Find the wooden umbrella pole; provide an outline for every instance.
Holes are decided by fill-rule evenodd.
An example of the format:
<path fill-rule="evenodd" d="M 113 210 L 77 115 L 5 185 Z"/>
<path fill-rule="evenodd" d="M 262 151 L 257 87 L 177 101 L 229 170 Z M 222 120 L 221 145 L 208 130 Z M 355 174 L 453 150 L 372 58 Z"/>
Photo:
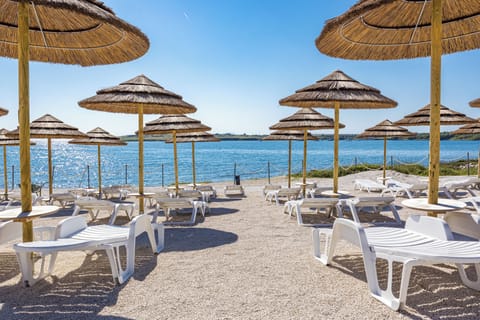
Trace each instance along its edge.
<path fill-rule="evenodd" d="M 304 153 L 303 158 L 304 156 L 303 167 L 303 185 L 302 190 L 304 198 L 305 196 L 306 183 L 307 165 L 307 144 L 308 138 L 307 133 L 307 129 L 304 129 Z"/>
<path fill-rule="evenodd" d="M 195 159 L 195 142 L 192 141 L 192 146 L 191 150 L 192 154 L 192 175 L 194 189 L 196 186 L 196 176 Z"/>
<path fill-rule="evenodd" d="M 53 192 L 53 170 L 52 159 L 51 142 L 51 138 L 49 138 L 47 139 L 48 151 L 48 161 L 49 179 L 49 196 L 50 198 Z"/>
<path fill-rule="evenodd" d="M 479 151 L 477 158 L 477 177 L 480 178 L 480 153 Z"/>
<path fill-rule="evenodd" d="M 29 37 L 28 33 L 29 29 L 28 20 L 29 22 L 28 5 L 27 0 L 23 0 L 18 3 L 18 57 L 19 91 L 19 105 L 18 116 L 19 128 L 20 150 L 21 195 L 22 212 L 30 212 L 32 208 L 31 181 L 30 154 L 30 130 L 29 125 L 30 121 L 29 112 Z M 33 241 L 33 229 L 27 227 L 24 223 L 23 241 Z M 29 227 L 33 226 L 30 222 Z"/>
<path fill-rule="evenodd" d="M 338 186 L 339 166 L 339 161 L 338 157 L 339 153 L 339 119 L 339 114 L 340 104 L 337 100 L 334 103 L 334 156 L 333 177 L 333 192 L 334 194 L 338 192 Z"/>
<path fill-rule="evenodd" d="M 3 152 L 4 170 L 4 196 L 5 200 L 8 200 L 8 184 L 7 165 L 7 160 L 6 151 L 6 147 L 4 144 L 3 148 Z"/>
<path fill-rule="evenodd" d="M 177 158 L 177 154 L 176 135 L 176 130 L 174 130 L 173 133 L 173 137 L 174 155 L 174 165 L 175 183 L 175 191 L 177 195 L 178 193 L 178 171 Z"/>
<path fill-rule="evenodd" d="M 386 182 L 386 173 L 387 155 L 387 138 L 388 137 L 384 136 L 384 148 L 383 165 L 383 183 L 385 186 Z"/>
<path fill-rule="evenodd" d="M 442 33 L 442 0 L 433 0 L 432 5 L 431 60 L 431 91 L 430 130 L 430 148 L 429 171 L 428 203 L 435 204 L 438 202 L 438 194 L 440 167 L 440 111 L 441 99 L 440 95 L 441 85 L 441 61 L 442 49 L 441 45 Z M 435 216 L 435 213 L 429 211 L 428 215 Z"/>
<path fill-rule="evenodd" d="M 292 140 L 289 140 L 289 147 L 288 164 L 288 188 L 291 188 L 291 158 L 292 158 L 291 154 L 292 144 Z"/>
<path fill-rule="evenodd" d="M 143 198 L 144 190 L 144 145 L 143 122 L 143 105 L 140 104 L 138 111 L 138 138 L 139 160 L 139 182 L 138 180 L 139 188 L 139 210 L 140 214 L 144 214 L 144 196 Z"/>
<path fill-rule="evenodd" d="M 99 144 L 98 143 L 97 147 L 98 173 L 98 183 L 99 195 L 99 199 L 103 198 L 102 197 L 102 184 L 101 165 L 101 145 Z"/>

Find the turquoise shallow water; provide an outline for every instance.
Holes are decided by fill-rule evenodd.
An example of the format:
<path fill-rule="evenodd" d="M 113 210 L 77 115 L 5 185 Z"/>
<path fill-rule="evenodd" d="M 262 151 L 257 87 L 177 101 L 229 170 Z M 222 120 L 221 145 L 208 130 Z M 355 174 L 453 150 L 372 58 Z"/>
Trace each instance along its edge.
<path fill-rule="evenodd" d="M 195 143 L 197 181 L 218 181 L 233 180 L 234 170 L 236 163 L 236 173 L 241 179 L 266 178 L 268 174 L 268 162 L 271 176 L 286 175 L 288 166 L 288 141 L 222 141 L 213 143 Z M 96 187 L 98 183 L 97 176 L 97 148 L 93 146 L 70 145 L 65 141 L 53 140 L 52 145 L 54 172 L 54 188 L 84 187 L 88 185 L 88 172 L 90 172 L 90 185 Z M 131 142 L 125 147 L 101 147 L 103 185 L 128 183 L 136 186 L 138 180 L 138 143 Z M 174 181 L 173 156 L 173 146 L 160 141 L 146 141 L 145 146 L 145 186 L 170 185 Z M 358 163 L 383 163 L 383 140 L 346 140 L 339 143 L 340 164 L 346 167 Z M 428 164 L 428 140 L 395 140 L 388 142 L 387 153 L 389 162 L 418 163 Z M 308 144 L 307 166 L 309 170 L 331 168 L 333 159 L 333 141 L 315 141 Z M 477 158 L 480 141 L 453 141 L 441 141 L 441 162 L 467 158 L 467 152 L 470 158 Z M 32 171 L 32 183 L 42 183 L 48 181 L 47 145 L 45 140 L 37 140 L 37 145 L 31 147 Z M 178 144 L 179 181 L 183 182 L 192 182 L 191 151 L 191 143 Z M 7 147 L 7 167 L 9 186 L 18 184 L 20 176 L 19 170 L 18 147 Z M 292 160 L 293 172 L 301 172 L 304 143 L 295 141 L 292 145 Z M 0 184 L 3 188 L 3 178 Z"/>

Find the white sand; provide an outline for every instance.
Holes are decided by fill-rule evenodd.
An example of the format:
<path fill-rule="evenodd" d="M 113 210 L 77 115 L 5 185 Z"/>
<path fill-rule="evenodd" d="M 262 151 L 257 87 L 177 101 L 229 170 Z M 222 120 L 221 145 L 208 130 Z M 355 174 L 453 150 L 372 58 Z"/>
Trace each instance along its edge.
<path fill-rule="evenodd" d="M 198 218 L 199 223 L 192 227 L 166 227 L 166 249 L 157 256 L 152 255 L 142 238 L 137 254 L 135 275 L 121 287 L 113 284 L 107 259 L 103 253 L 86 256 L 82 252 L 63 253 L 59 255 L 54 275 L 29 288 L 20 286 L 20 276 L 13 251 L 8 247 L 2 247 L 0 254 L 0 319 L 273 319 L 474 319 L 480 318 L 480 294 L 463 286 L 454 266 L 414 268 L 405 310 L 396 313 L 370 296 L 363 271 L 363 262 L 358 249 L 345 243 L 333 265 L 327 268 L 312 257 L 311 227 L 297 226 L 296 219 L 282 213 L 284 207 L 265 202 L 261 190 L 267 179 L 243 182 L 247 196 L 241 199 L 226 199 L 221 191 L 225 183 L 216 184 L 220 197 L 211 203 L 211 213 L 204 219 Z M 353 180 L 357 177 L 380 177 L 380 170 L 340 178 L 340 188 L 353 192 Z M 33 223 L 52 225 L 72 212 L 72 208 L 61 211 L 64 215 L 39 219 Z M 398 208 L 403 220 L 411 212 L 408 208 Z M 331 185 L 331 179 L 311 179 L 322 185 Z M 389 172 L 400 179 L 407 180 L 413 178 Z M 274 178 L 272 182 L 286 183 L 286 178 Z M 117 220 L 126 224 L 126 218 Z M 365 196 L 366 192 L 354 192 Z M 395 201 L 400 206 L 401 198 Z"/>

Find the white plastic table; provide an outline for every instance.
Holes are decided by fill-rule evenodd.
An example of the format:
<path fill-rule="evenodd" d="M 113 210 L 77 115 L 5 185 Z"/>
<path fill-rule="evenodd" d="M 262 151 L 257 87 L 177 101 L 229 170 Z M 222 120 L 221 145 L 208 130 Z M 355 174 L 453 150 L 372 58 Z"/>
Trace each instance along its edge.
<path fill-rule="evenodd" d="M 429 204 L 427 198 L 415 198 L 413 199 L 407 199 L 402 201 L 402 205 L 403 205 L 409 208 L 421 211 L 430 212 L 436 215 L 450 211 L 460 210 L 466 207 L 466 203 L 462 201 L 451 199 L 438 199 L 437 204 Z"/>

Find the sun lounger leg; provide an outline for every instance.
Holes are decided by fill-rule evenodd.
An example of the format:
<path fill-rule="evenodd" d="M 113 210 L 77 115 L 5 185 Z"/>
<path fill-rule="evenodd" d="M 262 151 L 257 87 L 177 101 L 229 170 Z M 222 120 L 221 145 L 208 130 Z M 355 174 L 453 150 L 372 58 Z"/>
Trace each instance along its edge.
<path fill-rule="evenodd" d="M 479 264 L 475 264 L 474 266 L 476 274 L 476 280 L 473 280 L 469 279 L 467 274 L 466 273 L 464 265 L 460 264 L 457 264 L 457 266 L 459 273 L 461 279 L 464 284 L 468 287 L 475 290 L 480 291 L 480 266 Z"/>

